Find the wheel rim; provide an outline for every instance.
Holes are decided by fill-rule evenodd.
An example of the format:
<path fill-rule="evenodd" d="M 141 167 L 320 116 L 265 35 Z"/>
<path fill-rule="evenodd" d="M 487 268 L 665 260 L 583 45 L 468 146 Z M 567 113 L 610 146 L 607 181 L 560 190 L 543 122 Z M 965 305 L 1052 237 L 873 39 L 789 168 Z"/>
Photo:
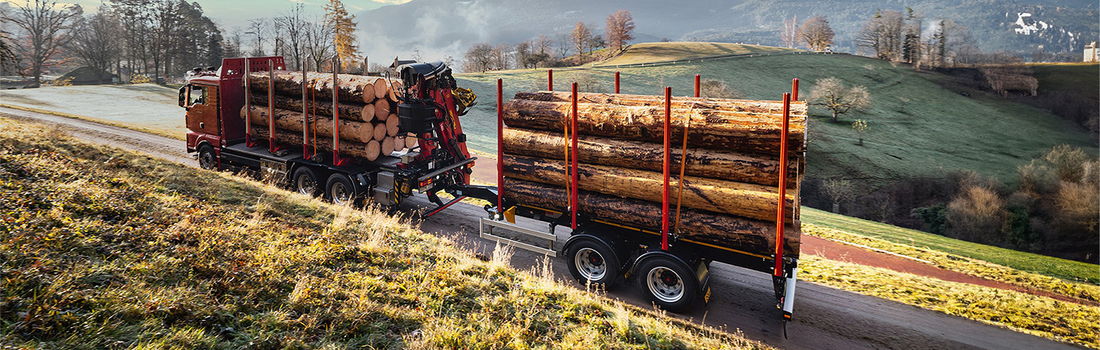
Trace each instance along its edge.
<path fill-rule="evenodd" d="M 580 248 L 574 258 L 575 266 L 581 276 L 590 281 L 598 281 L 603 279 L 607 272 L 607 268 L 606 261 L 599 252 L 591 248 Z"/>
<path fill-rule="evenodd" d="M 350 200 L 350 192 L 343 182 L 337 182 L 332 185 L 331 194 L 332 199 L 333 203 L 338 204 L 344 204 Z"/>
<path fill-rule="evenodd" d="M 205 151 L 200 154 L 199 160 L 200 158 L 200 166 L 204 169 L 211 169 L 214 165 L 214 157 L 213 152 L 209 151 Z"/>
<path fill-rule="evenodd" d="M 304 174 L 299 176 L 296 182 L 298 191 L 299 193 L 312 196 L 316 193 L 317 189 L 317 181 L 311 176 Z"/>
<path fill-rule="evenodd" d="M 663 302 L 670 303 L 675 303 L 684 297 L 684 285 L 682 280 L 678 274 L 673 270 L 663 266 L 659 266 L 651 269 L 647 275 L 647 281 L 648 289 L 654 297 Z"/>

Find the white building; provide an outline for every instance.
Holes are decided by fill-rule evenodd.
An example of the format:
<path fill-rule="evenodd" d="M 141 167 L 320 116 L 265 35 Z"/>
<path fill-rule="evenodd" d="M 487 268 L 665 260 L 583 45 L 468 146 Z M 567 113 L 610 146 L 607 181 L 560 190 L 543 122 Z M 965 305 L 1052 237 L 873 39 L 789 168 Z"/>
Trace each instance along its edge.
<path fill-rule="evenodd" d="M 1085 46 L 1083 54 L 1083 62 L 1096 62 L 1100 61 L 1098 58 L 1098 45 L 1095 41 Z"/>

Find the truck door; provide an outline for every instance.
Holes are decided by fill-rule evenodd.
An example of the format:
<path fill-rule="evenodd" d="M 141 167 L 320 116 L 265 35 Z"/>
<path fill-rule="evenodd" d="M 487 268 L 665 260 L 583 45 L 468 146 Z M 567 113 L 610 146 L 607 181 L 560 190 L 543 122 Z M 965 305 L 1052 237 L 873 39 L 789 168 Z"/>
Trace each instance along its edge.
<path fill-rule="evenodd" d="M 218 96 L 217 86 L 193 83 L 185 87 L 185 107 L 187 108 L 186 117 L 186 126 L 190 131 L 214 135 L 219 135 L 218 114 Z"/>

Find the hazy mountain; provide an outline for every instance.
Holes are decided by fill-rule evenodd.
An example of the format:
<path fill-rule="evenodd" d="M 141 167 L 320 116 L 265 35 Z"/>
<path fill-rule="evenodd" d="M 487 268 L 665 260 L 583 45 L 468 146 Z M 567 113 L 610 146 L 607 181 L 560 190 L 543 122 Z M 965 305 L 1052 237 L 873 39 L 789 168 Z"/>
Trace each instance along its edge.
<path fill-rule="evenodd" d="M 930 24 L 937 19 L 951 19 L 971 28 L 975 42 L 983 49 L 991 51 L 1003 50 L 1031 53 L 1041 44 L 1046 52 L 1079 52 L 1087 42 L 1099 40 L 1098 3 L 1091 0 L 1048 0 L 1026 1 L 981 0 L 977 1 L 951 0 L 904 1 L 838 0 L 803 1 L 779 0 L 611 0 L 603 1 L 581 0 L 414 0 L 406 4 L 389 6 L 362 12 L 358 15 L 363 50 L 374 57 L 410 56 L 417 49 L 424 59 L 438 59 L 448 56 L 460 57 L 467 47 L 477 42 L 514 43 L 544 34 L 556 40 L 568 33 L 576 22 L 583 21 L 601 30 L 607 15 L 618 9 L 631 10 L 637 24 L 636 35 L 639 41 L 651 41 L 666 38 L 674 40 L 697 40 L 779 44 L 777 33 L 784 17 L 797 16 L 802 19 L 818 14 L 827 16 L 837 32 L 837 48 L 851 51 L 852 39 L 864 22 L 878 9 L 902 10 L 911 7 Z"/>

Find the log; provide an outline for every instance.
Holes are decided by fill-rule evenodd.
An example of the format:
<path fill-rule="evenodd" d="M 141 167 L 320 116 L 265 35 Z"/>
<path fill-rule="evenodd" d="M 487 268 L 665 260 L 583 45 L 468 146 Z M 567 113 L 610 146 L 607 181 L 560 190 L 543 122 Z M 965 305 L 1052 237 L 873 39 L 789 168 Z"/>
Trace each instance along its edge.
<path fill-rule="evenodd" d="M 406 144 L 406 148 L 410 148 L 410 149 L 418 146 L 419 142 L 415 134 L 411 133 L 408 133 L 405 140 Z"/>
<path fill-rule="evenodd" d="M 395 151 L 402 151 L 407 149 L 408 147 L 406 145 L 406 139 L 405 141 L 406 136 L 402 135 L 398 135 L 393 138 L 394 139 L 394 143 Z"/>
<path fill-rule="evenodd" d="M 383 140 L 387 133 L 386 124 L 384 123 L 377 123 L 373 125 L 373 130 L 372 135 L 374 140 L 380 141 Z"/>
<path fill-rule="evenodd" d="M 394 101 L 399 101 L 398 97 L 398 93 L 403 88 L 403 84 L 401 80 L 392 80 L 390 86 L 388 96 L 389 100 Z"/>
<path fill-rule="evenodd" d="M 392 82 L 385 78 L 378 78 L 372 83 L 375 99 L 382 99 L 389 97 L 392 86 Z"/>
<path fill-rule="evenodd" d="M 385 121 L 391 113 L 390 107 L 390 102 L 385 99 L 377 99 L 374 103 L 375 118 L 380 121 Z"/>
<path fill-rule="evenodd" d="M 360 158 L 372 161 L 378 158 L 379 154 L 377 141 L 372 141 L 366 144 L 357 142 L 345 141 L 341 141 L 340 146 L 340 151 L 342 155 L 352 157 Z M 301 146 L 303 138 L 300 132 L 294 132 L 280 129 L 276 129 L 276 143 L 293 146 Z M 252 130 L 254 136 L 260 140 L 269 140 L 269 130 L 266 128 L 257 128 Z M 317 140 L 316 146 L 319 151 L 332 152 L 332 144 L 331 140 Z M 373 149 L 370 143 L 374 144 Z"/>
<path fill-rule="evenodd" d="M 373 127 L 370 123 L 351 120 L 340 120 L 340 139 L 345 140 L 365 143 L 373 139 Z M 296 132 L 301 135 L 303 128 L 303 118 L 301 112 L 297 112 L 279 109 L 275 109 L 275 128 Z M 326 117 L 319 116 L 312 120 L 309 132 L 315 132 L 316 138 L 327 138 L 331 140 L 333 127 L 333 119 Z M 253 105 L 250 119 L 254 128 L 266 128 L 268 124 L 268 111 L 267 106 Z"/>
<path fill-rule="evenodd" d="M 373 91 L 373 78 L 357 75 L 339 74 L 340 91 L 339 98 L 342 103 L 363 104 L 372 102 L 376 97 L 367 91 Z M 301 98 L 303 78 L 301 72 L 276 71 L 274 85 L 276 94 L 292 97 Z M 332 96 L 333 77 L 331 73 L 307 72 L 305 82 L 312 86 L 316 95 L 310 97 L 319 101 L 323 100 L 332 101 Z M 252 95 L 267 94 L 268 86 L 268 72 L 253 72 L 250 76 L 250 86 Z"/>
<path fill-rule="evenodd" d="M 775 244 L 775 223 L 753 220 L 693 209 L 683 209 L 680 216 L 680 230 L 678 238 L 720 246 L 760 255 L 769 256 L 773 252 Z M 621 198 L 589 191 L 579 191 L 578 213 L 587 217 L 608 220 L 660 233 L 661 221 L 661 213 L 660 204 L 641 200 Z M 505 178 L 504 195 L 505 201 L 565 212 L 568 204 L 565 187 L 553 186 L 510 178 Z M 794 221 L 786 227 L 784 238 L 784 256 L 798 257 L 800 248 L 800 222 Z M 670 223 L 676 223 L 675 218 L 671 218 Z"/>
<path fill-rule="evenodd" d="M 381 146 L 378 140 L 373 140 L 367 143 L 367 153 L 374 156 L 370 157 L 366 157 L 367 160 L 371 161 L 375 160 L 381 156 Z"/>
<path fill-rule="evenodd" d="M 775 221 L 778 190 L 774 187 L 695 177 L 685 177 L 681 206 L 765 221 Z M 587 164 L 578 164 L 578 181 L 581 190 L 596 192 L 615 196 L 649 201 L 658 203 L 662 201 L 662 174 L 648 171 Z M 547 160 L 506 154 L 503 160 L 504 175 L 508 177 L 562 187 L 566 184 L 566 166 L 563 160 Z M 674 207 L 677 200 L 676 194 L 679 183 L 675 175 L 670 183 L 673 192 L 672 201 Z M 795 192 L 787 196 L 787 213 L 794 213 Z"/>
<path fill-rule="evenodd" d="M 706 149 L 688 148 L 685 175 L 721 179 L 730 181 L 773 186 L 778 186 L 778 161 L 766 158 L 755 157 Z M 659 144 L 631 141 L 625 141 L 593 136 L 579 136 L 578 141 L 578 162 L 653 171 L 662 171 L 663 161 L 663 146 Z M 560 132 L 550 132 L 513 128 L 505 128 L 502 141 L 505 153 L 550 159 L 563 159 L 563 145 L 566 141 Z M 678 175 L 681 161 L 680 142 L 674 141 L 675 146 L 672 150 L 672 171 Z M 804 171 L 804 167 L 795 167 L 796 162 L 791 160 L 788 170 L 788 187 L 793 188 L 797 185 L 796 170 Z"/>
<path fill-rule="evenodd" d="M 395 150 L 394 138 L 387 136 L 381 142 L 381 152 L 383 156 L 387 156 L 393 153 Z"/>
<path fill-rule="evenodd" d="M 684 123 L 690 119 L 689 147 L 710 149 L 768 157 L 778 157 L 781 129 L 780 118 L 768 115 L 710 110 L 674 110 L 672 116 L 672 140 L 682 139 Z M 619 106 L 600 104 L 578 104 L 578 130 L 582 135 L 599 136 L 638 141 L 663 142 L 664 109 L 660 107 L 638 106 Z M 561 130 L 563 123 L 571 113 L 570 103 L 523 100 L 512 100 L 504 105 L 504 122 L 510 127 L 555 131 Z M 789 131 L 789 151 L 796 157 L 805 150 L 805 119 L 800 121 L 792 120 Z"/>
<path fill-rule="evenodd" d="M 372 104 L 363 106 L 359 105 L 339 103 L 340 118 L 368 122 L 374 120 L 374 112 Z M 279 95 L 275 95 L 275 107 L 279 109 L 297 112 L 303 112 L 303 106 L 301 98 L 295 98 Z M 316 113 L 316 115 L 329 117 L 333 117 L 331 99 L 325 100 L 312 101 L 309 110 L 311 114 Z M 252 104 L 268 106 L 268 98 L 267 94 L 253 95 Z"/>
<path fill-rule="evenodd" d="M 392 137 L 397 135 L 399 131 L 399 118 L 394 114 L 390 114 L 387 118 L 385 122 L 386 125 L 387 135 Z"/>
<path fill-rule="evenodd" d="M 685 97 L 673 97 L 671 101 L 671 107 L 675 109 L 712 109 L 735 112 L 760 113 L 782 115 L 782 101 L 772 101 Z M 578 93 L 578 103 L 594 103 L 627 106 L 664 106 L 664 96 L 596 93 Z M 532 93 L 526 92 L 520 92 L 515 95 L 515 99 L 551 102 L 571 102 L 570 92 L 559 92 L 541 91 Z M 791 117 L 802 117 L 807 115 L 808 107 L 806 101 L 793 101 L 791 105 Z"/>

